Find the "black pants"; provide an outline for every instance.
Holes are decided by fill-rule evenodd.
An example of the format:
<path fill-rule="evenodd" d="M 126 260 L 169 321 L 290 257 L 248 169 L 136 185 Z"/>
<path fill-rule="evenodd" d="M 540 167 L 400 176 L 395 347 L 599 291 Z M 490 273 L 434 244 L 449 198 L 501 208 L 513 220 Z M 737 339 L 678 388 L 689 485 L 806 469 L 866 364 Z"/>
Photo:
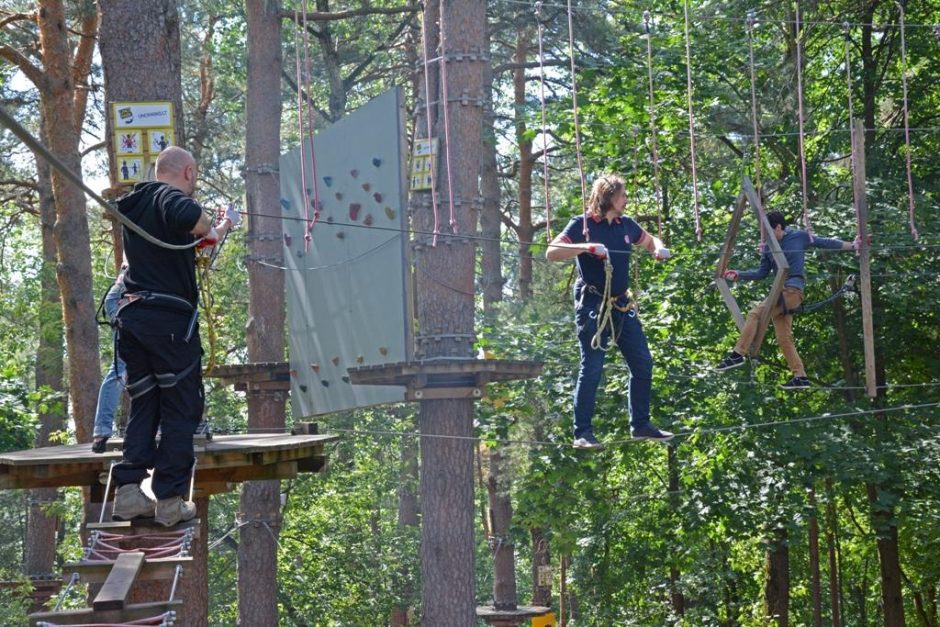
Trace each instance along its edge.
<path fill-rule="evenodd" d="M 131 401 L 130 416 L 123 445 L 123 461 L 112 470 L 116 485 L 140 483 L 147 475 L 148 469 L 153 468 L 152 490 L 158 499 L 188 495 L 192 464 L 194 459 L 193 434 L 203 413 L 204 401 L 201 373 L 201 346 L 197 329 L 187 343 L 184 338 L 193 314 L 141 304 L 132 304 L 120 312 L 118 352 L 127 367 L 127 382 L 131 384 L 149 375 L 181 373 L 194 364 L 190 372 L 170 387 L 155 386 Z M 161 433 L 159 446 L 155 442 L 158 426 Z"/>

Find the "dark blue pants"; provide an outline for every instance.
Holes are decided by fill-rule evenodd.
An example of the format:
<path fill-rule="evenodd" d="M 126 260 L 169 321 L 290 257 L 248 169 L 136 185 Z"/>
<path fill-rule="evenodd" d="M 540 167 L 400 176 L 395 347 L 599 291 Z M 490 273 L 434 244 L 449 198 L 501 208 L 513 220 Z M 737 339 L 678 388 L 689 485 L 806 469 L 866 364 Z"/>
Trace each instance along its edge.
<path fill-rule="evenodd" d="M 599 296 L 586 293 L 576 304 L 576 322 L 580 351 L 579 372 L 574 394 L 575 438 L 580 437 L 587 432 L 592 432 L 592 418 L 595 410 L 596 392 L 602 375 L 606 353 L 603 349 L 591 349 L 591 341 L 597 331 Z M 617 345 L 631 371 L 629 394 L 630 425 L 634 428 L 650 422 L 650 400 L 653 362 L 648 346 L 647 340 L 635 311 L 624 313 L 613 310 L 614 327 L 618 330 Z M 603 347 L 611 341 L 609 326 L 603 335 Z"/>
<path fill-rule="evenodd" d="M 147 476 L 148 469 L 154 468 L 152 488 L 157 499 L 188 495 L 192 464 L 194 459 L 193 435 L 203 413 L 204 401 L 201 374 L 201 346 L 197 329 L 188 342 L 184 339 L 192 314 L 134 303 L 120 312 L 118 351 L 127 368 L 127 380 L 129 385 L 149 375 L 173 373 L 178 374 L 197 362 L 190 372 L 171 387 L 155 387 L 131 400 L 130 414 L 123 446 L 123 460 L 112 470 L 116 485 L 139 483 Z M 155 440 L 159 427 L 161 434 L 159 446 Z"/>

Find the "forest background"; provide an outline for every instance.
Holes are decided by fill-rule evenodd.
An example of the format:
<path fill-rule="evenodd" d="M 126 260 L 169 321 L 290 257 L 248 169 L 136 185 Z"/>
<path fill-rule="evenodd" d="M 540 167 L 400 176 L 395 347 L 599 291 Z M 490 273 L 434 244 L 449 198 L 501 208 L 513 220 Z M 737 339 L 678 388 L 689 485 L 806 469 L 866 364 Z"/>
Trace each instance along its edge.
<path fill-rule="evenodd" d="M 544 374 L 532 382 L 494 387 L 476 407 L 478 502 L 476 597 L 481 604 L 492 600 L 492 550 L 502 542 L 515 547 L 519 600 L 549 602 L 572 625 L 762 625 L 774 614 L 778 624 L 937 625 L 940 584 L 940 326 L 937 313 L 940 230 L 940 7 L 930 2 L 908 2 L 902 38 L 898 3 L 875 0 L 802 2 L 799 31 L 792 3 L 691 0 L 688 4 L 695 162 L 692 175 L 684 3 L 575 2 L 571 13 L 584 170 L 587 178 L 618 171 L 627 180 L 628 212 L 662 235 L 675 256 L 663 265 L 635 254 L 633 284 L 655 361 L 654 421 L 681 434 L 670 447 L 628 443 L 627 369 L 618 356 L 608 362 L 597 409 L 596 430 L 615 445 L 593 455 L 571 449 L 571 397 L 578 358 L 570 305 L 571 266 L 544 262 L 544 242 L 582 208 L 572 110 L 567 6 L 495 0 L 487 8 L 492 114 L 486 117 L 477 277 L 477 346 L 490 357 L 544 360 Z M 419 614 L 419 532 L 399 515 L 417 495 L 416 438 L 387 434 L 415 431 L 415 406 L 403 405 L 319 417 L 321 431 L 350 429 L 330 453 L 330 471 L 282 484 L 284 522 L 279 537 L 278 605 L 282 624 L 381 625 L 410 607 Z M 768 206 L 801 219 L 802 199 L 797 62 L 799 36 L 809 217 L 817 234 L 852 239 L 855 235 L 846 72 L 848 55 L 854 113 L 865 125 L 878 398 L 868 401 L 863 390 L 862 320 L 857 296 L 795 319 L 797 344 L 817 388 L 798 395 L 777 389 L 786 371 L 770 337 L 760 364 L 720 376 L 708 369 L 732 344 L 735 327 L 711 280 L 744 174 L 760 182 Z M 48 245 L 49 172 L 6 131 L 0 146 L 0 449 L 28 449 L 40 440 L 73 441 L 85 434 L 66 418 L 70 391 L 55 269 L 62 261 Z M 245 145 L 246 11 L 239 1 L 188 0 L 178 3 L 185 126 L 203 178 L 200 201 L 211 208 L 241 198 Z M 311 22 L 312 100 L 320 129 L 392 86 L 400 86 L 414 115 L 421 55 L 420 8 L 389 1 L 346 3 L 315 0 L 317 12 L 350 12 L 346 19 Z M 33 3 L 0 1 L 0 104 L 38 133 L 39 92 L 21 61 L 43 70 Z M 221 335 L 213 349 L 221 363 L 246 363 L 245 243 L 230 239 L 212 280 Z M 81 164 L 88 181 L 105 179 L 103 78 L 95 55 L 82 85 Z M 29 555 L 30 494 L 0 491 L 0 579 L 21 578 Z M 234 537 L 215 543 L 210 559 L 211 624 L 233 624 L 238 614 Z M 115 277 L 110 221 L 89 203 L 86 229 L 96 301 Z M 857 270 L 857 256 L 821 252 L 809 254 L 807 302 L 821 300 Z M 64 490 L 44 511 L 56 521 L 55 564 L 78 556 L 81 494 Z M 296 32 L 288 20 L 283 31 L 282 148 L 297 145 Z M 207 410 L 216 431 L 246 429 L 244 399 L 210 379 Z M 233 530 L 239 495 L 212 497 L 211 540 Z M 756 267 L 759 229 L 748 215 L 735 246 L 734 267 Z M 93 2 L 39 2 L 64 8 L 77 52 Z M 911 236 L 904 120 L 905 90 L 909 116 L 911 177 L 917 241 Z M 506 496 L 513 520 L 505 534 L 493 533 L 491 511 Z M 735 288 L 742 307 L 770 290 L 765 283 Z M 4 624 L 13 624 L 23 607 L 7 594 Z M 549 585 L 537 586 L 536 562 L 552 565 Z M 540 74 L 544 77 L 547 134 L 542 133 Z M 760 164 L 752 137 L 755 107 L 760 129 Z M 110 360 L 107 336 L 100 334 L 101 368 Z M 643 36 L 646 10 L 652 10 L 649 41 Z M 49 358 L 63 366 L 49 379 Z"/>

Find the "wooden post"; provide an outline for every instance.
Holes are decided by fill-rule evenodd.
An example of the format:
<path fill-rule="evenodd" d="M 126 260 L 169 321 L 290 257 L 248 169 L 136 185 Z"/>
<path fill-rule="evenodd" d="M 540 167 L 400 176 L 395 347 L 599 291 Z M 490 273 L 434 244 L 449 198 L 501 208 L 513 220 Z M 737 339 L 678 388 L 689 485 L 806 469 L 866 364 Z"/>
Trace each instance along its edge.
<path fill-rule="evenodd" d="M 852 152 L 854 160 L 853 185 L 854 196 L 859 224 L 858 226 L 861 243 L 859 248 L 860 284 L 862 311 L 864 351 L 867 395 L 871 398 L 875 398 L 877 394 L 871 289 L 870 254 L 867 227 L 868 212 L 866 183 L 865 144 L 864 127 L 862 121 L 856 118 L 852 124 Z"/>

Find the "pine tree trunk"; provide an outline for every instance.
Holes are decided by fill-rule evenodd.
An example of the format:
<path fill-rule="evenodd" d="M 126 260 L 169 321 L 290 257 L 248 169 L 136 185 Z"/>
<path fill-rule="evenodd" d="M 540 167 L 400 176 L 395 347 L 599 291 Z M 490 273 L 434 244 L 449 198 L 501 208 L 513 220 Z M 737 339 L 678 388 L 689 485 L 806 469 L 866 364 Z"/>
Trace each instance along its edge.
<path fill-rule="evenodd" d="M 808 493 L 809 519 L 809 525 L 808 536 L 809 544 L 810 582 L 811 597 L 814 627 L 822 627 L 822 609 L 819 540 L 819 530 L 815 490 L 811 488 Z"/>
<path fill-rule="evenodd" d="M 877 534 L 877 543 L 881 581 L 881 598 L 884 615 L 884 627 L 903 627 L 905 622 L 898 540 L 898 533 L 893 508 L 885 506 L 879 503 L 880 486 L 870 483 L 865 486 L 871 508 L 872 525 Z"/>
<path fill-rule="evenodd" d="M 420 403 L 419 424 L 421 433 L 443 436 L 422 438 L 421 496 L 422 512 L 422 621 L 427 626 L 471 627 L 475 625 L 473 455 L 473 400 L 431 400 Z M 441 192 L 442 230 L 447 233 L 452 209 L 456 233 L 475 233 L 480 192 L 478 185 L 482 152 L 483 55 L 486 8 L 481 0 L 445 0 L 441 3 L 426 3 L 423 17 L 427 30 L 429 56 L 458 52 L 475 53 L 476 58 L 447 63 L 448 93 L 446 99 L 436 79 L 431 81 L 430 97 L 424 93 L 423 103 L 433 102 L 433 133 L 440 141 L 436 188 Z M 416 338 L 416 354 L 425 358 L 474 358 L 474 247 L 470 239 L 449 239 L 443 234 L 434 248 L 428 238 L 420 235 L 416 246 L 418 334 Z M 426 193 L 416 194 L 413 210 L 414 225 L 419 233 L 433 230 L 433 217 Z M 446 36 L 444 50 L 439 50 L 438 10 L 442 11 Z M 449 131 L 445 131 L 443 121 L 445 105 L 449 116 Z M 449 142 L 451 177 L 447 175 L 446 156 Z M 419 130 L 427 127 L 423 117 L 417 121 Z M 459 101 L 464 94 L 469 99 L 466 106 Z M 447 199 L 453 196 L 453 207 Z"/>
<path fill-rule="evenodd" d="M 246 188 L 248 219 L 249 265 L 249 317 L 247 332 L 248 357 L 251 362 L 274 362 L 284 360 L 284 337 L 285 317 L 283 272 L 260 264 L 257 260 L 281 258 L 282 253 L 278 179 L 271 175 L 279 160 L 280 117 L 281 30 L 278 1 L 252 0 L 247 3 L 248 32 L 247 119 L 246 142 Z M 277 625 L 277 538 L 280 522 L 280 483 L 276 481 L 254 481 L 245 483 L 241 491 L 240 508 L 246 521 L 257 521 L 241 528 L 238 556 L 239 625 Z M 248 389 L 249 428 L 282 431 L 285 425 L 285 393 Z"/>
<path fill-rule="evenodd" d="M 480 214 L 481 244 L 481 284 L 483 295 L 483 308 L 484 316 L 488 321 L 494 317 L 496 303 L 501 301 L 504 282 L 501 260 L 501 224 L 500 191 L 498 175 L 495 116 L 492 106 L 488 106 L 484 113 L 484 134 L 481 179 L 482 205 Z M 492 102 L 493 88 L 492 67 L 490 63 L 485 63 L 483 85 L 487 102 Z M 486 34 L 488 48 L 490 34 L 488 28 Z"/>
<path fill-rule="evenodd" d="M 827 538 L 829 569 L 829 589 L 832 627 L 842 627 L 840 574 L 838 556 L 838 539 L 839 533 L 838 520 L 831 479 L 827 483 Z"/>
<path fill-rule="evenodd" d="M 399 499 L 398 522 L 399 527 L 417 527 L 419 523 L 418 518 L 418 501 L 416 489 L 418 478 L 418 464 L 416 444 L 414 440 L 403 437 L 401 455 L 401 481 L 399 491 Z M 409 604 L 394 607 L 391 613 L 390 622 L 391 627 L 407 627 L 410 623 L 410 618 L 412 610 Z M 411 600 L 415 592 L 412 573 L 404 569 L 400 574 L 404 583 L 401 589 L 396 592 L 398 597 L 407 600 Z"/>
<path fill-rule="evenodd" d="M 36 447 L 48 446 L 50 433 L 64 429 L 62 418 L 66 405 L 64 385 L 64 364 L 61 302 L 55 277 L 56 251 L 52 230 L 57 216 L 52 190 L 50 167 L 42 158 L 36 159 L 43 262 L 40 272 L 39 337 L 36 365 L 36 389 L 48 389 L 63 406 L 57 407 L 58 403 L 50 403 L 50 410 L 39 412 L 40 427 L 35 443 Z M 59 500 L 59 492 L 54 488 L 30 490 L 24 565 L 25 574 L 32 577 L 52 574 L 55 557 L 58 517 L 45 514 L 48 505 Z"/>
<path fill-rule="evenodd" d="M 771 531 L 771 536 L 768 540 L 768 548 L 765 555 L 765 579 L 764 616 L 773 620 L 778 627 L 786 627 L 789 623 L 789 552 L 787 543 L 788 539 L 785 529 L 779 528 Z"/>
<path fill-rule="evenodd" d="M 516 139 L 519 151 L 518 205 L 519 210 L 517 235 L 519 239 L 519 271 L 518 284 L 519 298 L 526 302 L 531 296 L 531 287 L 533 275 L 533 261 L 530 247 L 534 236 L 534 228 L 532 222 L 532 177 L 533 167 L 532 144 L 525 121 L 526 99 L 525 89 L 526 85 L 525 70 L 521 68 L 513 70 Z M 530 27 L 519 29 L 513 59 L 513 63 L 521 65 L 526 62 L 532 34 Z"/>
<path fill-rule="evenodd" d="M 510 483 L 504 476 L 502 451 L 497 448 L 490 453 L 489 474 L 487 481 L 487 489 L 489 497 L 491 521 L 491 535 L 490 544 L 494 562 L 494 587 L 493 591 L 494 605 L 497 610 L 516 610 L 518 601 L 516 587 L 514 546 L 509 536 L 512 518 L 512 505 L 509 491 Z"/>
<path fill-rule="evenodd" d="M 679 467 L 676 447 L 671 445 L 668 448 L 668 486 L 670 505 L 678 514 L 680 506 L 679 497 Z M 683 616 L 685 611 L 685 598 L 680 589 L 681 574 L 677 564 L 673 563 L 670 567 L 670 579 L 671 589 L 670 593 L 673 612 L 678 616 Z M 674 546 L 679 546 L 677 541 Z M 678 554 L 674 557 L 678 560 Z"/>

